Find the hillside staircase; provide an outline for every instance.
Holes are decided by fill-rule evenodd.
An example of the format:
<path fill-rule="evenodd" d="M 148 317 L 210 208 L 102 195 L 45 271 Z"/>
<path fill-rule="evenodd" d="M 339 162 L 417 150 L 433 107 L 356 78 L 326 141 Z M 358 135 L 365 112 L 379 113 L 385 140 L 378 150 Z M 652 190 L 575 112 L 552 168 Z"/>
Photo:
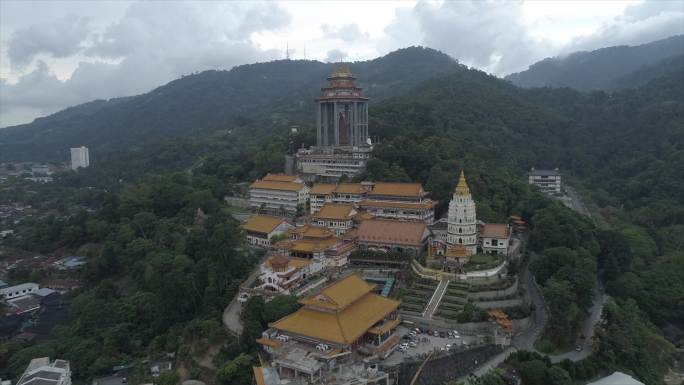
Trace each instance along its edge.
<path fill-rule="evenodd" d="M 423 317 L 427 319 L 432 319 L 432 317 L 439 305 L 449 285 L 449 280 L 442 280 L 437 287 L 434 292 L 423 313 Z"/>

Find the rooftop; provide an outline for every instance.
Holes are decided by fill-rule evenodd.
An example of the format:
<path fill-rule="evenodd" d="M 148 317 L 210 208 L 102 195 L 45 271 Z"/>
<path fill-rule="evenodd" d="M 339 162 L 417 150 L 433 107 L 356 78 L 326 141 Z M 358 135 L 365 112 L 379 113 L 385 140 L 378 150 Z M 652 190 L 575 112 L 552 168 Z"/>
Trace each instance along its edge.
<path fill-rule="evenodd" d="M 365 187 L 360 183 L 341 183 L 336 186 L 334 192 L 340 194 L 364 194 L 366 191 Z"/>
<path fill-rule="evenodd" d="M 337 310 L 341 310 L 367 293 L 371 292 L 376 286 L 363 280 L 358 274 L 353 273 L 333 283 L 328 285 L 324 288 L 316 295 L 305 298 L 298 301 L 303 305 L 308 305 Z"/>
<path fill-rule="evenodd" d="M 352 274 L 327 287 L 319 294 L 299 301 L 305 306 L 293 313 L 271 324 L 273 328 L 319 340 L 342 344 L 350 344 L 356 341 L 377 323 L 398 307 L 399 301 L 388 299 L 371 292 L 373 285 L 366 283 L 357 274 Z M 337 311 L 325 311 L 316 309 L 321 307 L 334 309 Z"/>
<path fill-rule="evenodd" d="M 315 183 L 310 191 L 310 195 L 330 195 L 335 190 L 336 186 L 335 184 L 334 184 Z"/>
<path fill-rule="evenodd" d="M 255 189 L 277 190 L 286 191 L 300 191 L 307 186 L 303 183 L 300 183 L 284 181 L 262 180 L 257 180 L 250 185 L 250 188 Z"/>
<path fill-rule="evenodd" d="M 311 260 L 305 258 L 301 258 L 289 257 L 281 255 L 273 255 L 268 257 L 264 264 L 266 267 L 278 269 L 276 268 L 302 268 L 311 264 Z"/>
<path fill-rule="evenodd" d="M 483 228 L 481 235 L 481 237 L 494 238 L 509 238 L 510 229 L 509 225 L 506 224 L 488 223 Z"/>
<path fill-rule="evenodd" d="M 38 284 L 34 283 L 23 283 L 18 285 L 6 287 L 0 289 L 0 295 L 2 295 L 7 294 L 12 292 L 26 290 L 34 288 L 38 286 Z"/>
<path fill-rule="evenodd" d="M 377 219 L 362 221 L 358 229 L 358 240 L 361 241 L 393 244 L 414 245 L 418 245 L 423 242 L 427 227 L 424 222 L 411 222 Z"/>
<path fill-rule="evenodd" d="M 558 176 L 561 174 L 560 173 L 558 169 L 550 170 L 540 169 L 536 169 L 532 168 L 529 173 L 529 175 L 534 176 Z"/>
<path fill-rule="evenodd" d="M 257 215 L 247 220 L 242 226 L 244 230 L 255 232 L 267 234 L 271 232 L 284 222 L 287 222 L 282 218 L 265 215 Z"/>
<path fill-rule="evenodd" d="M 436 202 L 431 200 L 427 200 L 423 202 L 399 202 L 391 201 L 369 200 L 364 200 L 358 203 L 360 207 L 376 207 L 389 208 L 412 209 L 427 209 L 435 206 Z"/>
<path fill-rule="evenodd" d="M 421 184 L 417 183 L 400 183 L 380 182 L 376 182 L 373 188 L 368 195 L 371 196 L 375 195 L 390 196 L 424 197 L 426 193 L 423 189 Z"/>
<path fill-rule="evenodd" d="M 306 224 L 306 225 L 299 227 L 290 230 L 291 233 L 296 234 L 304 238 L 329 238 L 335 235 L 328 229 L 324 227 L 315 226 L 310 224 Z"/>
<path fill-rule="evenodd" d="M 264 181 L 270 181 L 291 182 L 297 182 L 301 181 L 297 175 L 291 175 L 280 173 L 269 173 L 261 179 Z"/>
<path fill-rule="evenodd" d="M 347 220 L 352 218 L 355 212 L 353 205 L 349 204 L 325 203 L 317 213 L 312 216 L 315 218 L 328 219 Z"/>

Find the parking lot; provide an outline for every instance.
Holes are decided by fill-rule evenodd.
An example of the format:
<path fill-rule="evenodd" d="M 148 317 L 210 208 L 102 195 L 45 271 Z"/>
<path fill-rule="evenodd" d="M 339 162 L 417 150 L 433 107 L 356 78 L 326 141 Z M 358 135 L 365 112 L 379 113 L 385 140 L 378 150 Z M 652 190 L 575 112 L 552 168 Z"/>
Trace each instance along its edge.
<path fill-rule="evenodd" d="M 434 350 L 441 351 L 446 351 L 449 344 L 451 350 L 460 350 L 467 349 L 468 346 L 477 343 L 479 339 L 477 336 L 468 336 L 458 333 L 458 337 L 452 336 L 450 337 L 444 332 L 445 337 L 438 336 L 434 336 L 434 331 L 429 335 L 424 331 L 420 333 L 416 333 L 415 337 L 408 339 L 402 338 L 400 345 L 406 342 L 410 343 L 404 351 L 398 347 L 385 361 L 386 364 L 392 364 L 397 363 L 409 358 L 422 356 Z M 403 326 L 397 327 L 397 333 L 402 336 L 409 334 L 411 330 Z"/>

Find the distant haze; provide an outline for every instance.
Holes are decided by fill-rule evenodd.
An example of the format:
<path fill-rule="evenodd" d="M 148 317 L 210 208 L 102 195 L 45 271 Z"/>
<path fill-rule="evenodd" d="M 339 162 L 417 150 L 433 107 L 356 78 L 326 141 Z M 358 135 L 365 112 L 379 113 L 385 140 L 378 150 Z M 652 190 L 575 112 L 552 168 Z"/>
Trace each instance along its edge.
<path fill-rule="evenodd" d="M 634 45 L 684 33 L 684 13 L 681 0 L 648 1 L 562 2 L 527 1 L 365 2 L 226 2 L 28 1 L 2 1 L 0 8 L 0 127 L 28 122 L 37 117 L 88 101 L 143 93 L 181 76 L 209 69 L 228 69 L 236 65 L 285 58 L 285 46 L 290 46 L 289 57 L 329 61 L 370 59 L 409 45 L 422 45 L 441 50 L 463 63 L 500 76 L 525 69 L 531 64 L 546 57 L 616 45 Z"/>

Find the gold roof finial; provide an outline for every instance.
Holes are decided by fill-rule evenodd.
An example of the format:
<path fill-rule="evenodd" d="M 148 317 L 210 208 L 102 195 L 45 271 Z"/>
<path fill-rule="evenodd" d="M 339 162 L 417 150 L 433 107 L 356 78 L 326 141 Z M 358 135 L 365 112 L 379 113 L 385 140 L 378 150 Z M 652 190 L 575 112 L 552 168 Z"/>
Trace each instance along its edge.
<path fill-rule="evenodd" d="M 455 189 L 455 194 L 458 195 L 463 196 L 468 195 L 470 194 L 468 185 L 465 178 L 463 169 L 461 169 L 461 170 L 458 183 Z"/>
<path fill-rule="evenodd" d="M 350 70 L 346 65 L 342 64 L 339 64 L 335 69 L 332 75 L 332 77 L 351 77 L 352 75 L 351 71 Z"/>

